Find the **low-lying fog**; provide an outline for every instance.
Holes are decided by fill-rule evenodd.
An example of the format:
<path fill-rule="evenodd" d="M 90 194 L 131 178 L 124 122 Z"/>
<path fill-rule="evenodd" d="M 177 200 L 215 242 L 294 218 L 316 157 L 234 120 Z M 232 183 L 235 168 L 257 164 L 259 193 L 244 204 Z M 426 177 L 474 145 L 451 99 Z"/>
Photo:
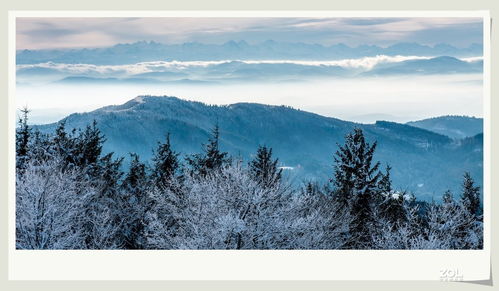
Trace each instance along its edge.
<path fill-rule="evenodd" d="M 18 82 L 15 102 L 18 109 L 26 105 L 31 109 L 31 123 L 39 124 L 54 122 L 71 113 L 89 111 L 108 105 L 121 104 L 139 95 L 166 95 L 213 104 L 228 104 L 242 102 L 250 102 L 277 105 L 285 105 L 327 116 L 359 122 L 368 123 L 381 119 L 402 122 L 444 115 L 464 115 L 481 117 L 483 104 L 482 74 L 447 74 L 418 76 L 411 75 L 397 76 L 342 78 L 319 78 L 305 81 L 291 80 L 276 82 L 247 82 L 208 84 L 131 84 L 127 83 L 111 84 L 64 84 L 24 85 Z"/>

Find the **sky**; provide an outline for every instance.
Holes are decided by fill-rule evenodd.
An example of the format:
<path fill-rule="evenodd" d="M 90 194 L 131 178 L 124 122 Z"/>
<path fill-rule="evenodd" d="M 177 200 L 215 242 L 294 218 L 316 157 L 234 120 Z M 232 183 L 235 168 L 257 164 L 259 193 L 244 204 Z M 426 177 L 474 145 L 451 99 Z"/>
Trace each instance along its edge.
<path fill-rule="evenodd" d="M 128 43 L 145 40 L 169 44 L 190 42 L 223 43 L 232 40 L 244 40 L 250 43 L 256 43 L 271 39 L 276 41 L 316 43 L 326 45 L 342 43 L 352 46 L 366 45 L 377 45 L 385 47 L 398 42 L 415 42 L 427 45 L 445 43 L 459 47 L 467 47 L 473 43 L 482 44 L 482 20 L 478 18 L 378 18 L 267 18 L 250 17 L 240 18 L 172 18 L 156 18 L 152 17 L 142 18 L 31 18 L 17 18 L 16 27 L 17 32 L 16 49 L 90 48 L 111 46 L 120 43 Z"/>

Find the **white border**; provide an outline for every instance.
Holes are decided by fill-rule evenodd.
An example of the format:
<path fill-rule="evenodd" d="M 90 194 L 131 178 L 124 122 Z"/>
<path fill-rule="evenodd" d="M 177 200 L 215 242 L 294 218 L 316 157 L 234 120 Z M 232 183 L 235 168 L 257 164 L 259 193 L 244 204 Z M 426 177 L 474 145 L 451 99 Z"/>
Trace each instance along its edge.
<path fill-rule="evenodd" d="M 443 270 L 458 271 L 465 281 L 490 279 L 490 180 L 490 147 L 491 137 L 490 104 L 490 15 L 488 11 L 42 11 L 9 11 L 9 131 L 8 182 L 9 196 L 8 271 L 10 280 L 440 280 Z M 477 17 L 483 19 L 484 73 L 483 93 L 484 119 L 484 249 L 463 251 L 449 250 L 380 250 L 278 251 L 185 251 L 181 250 L 159 251 L 28 251 L 15 249 L 15 104 L 15 69 L 16 17 Z"/>

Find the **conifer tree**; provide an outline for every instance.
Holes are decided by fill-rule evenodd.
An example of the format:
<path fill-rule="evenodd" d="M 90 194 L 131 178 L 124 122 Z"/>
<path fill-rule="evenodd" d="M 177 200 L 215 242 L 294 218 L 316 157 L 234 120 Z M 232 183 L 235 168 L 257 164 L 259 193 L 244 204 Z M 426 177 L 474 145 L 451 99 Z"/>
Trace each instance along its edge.
<path fill-rule="evenodd" d="M 194 155 L 187 157 L 187 161 L 192 168 L 192 172 L 195 174 L 198 174 L 202 176 L 206 176 L 210 171 L 219 169 L 225 165 L 229 162 L 228 153 L 220 151 L 219 143 L 220 133 L 218 123 L 213 129 L 207 145 L 205 145 L 203 149 L 203 153 Z"/>
<path fill-rule="evenodd" d="M 378 193 L 377 185 L 380 177 L 379 169 L 379 162 L 373 163 L 373 157 L 377 143 L 375 142 L 371 145 L 367 142 L 361 129 L 355 128 L 353 132 L 346 135 L 344 145 L 338 145 L 339 149 L 334 156 L 335 164 L 334 168 L 335 170 L 333 184 L 335 188 L 334 193 L 335 200 L 343 207 L 349 209 L 353 219 L 350 225 L 350 232 L 351 238 L 347 246 L 350 248 L 369 248 L 372 240 L 372 236 L 375 231 L 376 226 L 373 211 L 374 198 Z"/>
<path fill-rule="evenodd" d="M 102 152 L 103 145 L 106 140 L 104 136 L 100 130 L 97 126 L 97 122 L 94 120 L 91 125 L 87 125 L 85 129 L 79 136 L 77 151 L 75 155 L 79 166 L 86 167 L 94 168 L 97 164 Z"/>
<path fill-rule="evenodd" d="M 406 202 L 404 197 L 404 193 L 390 192 L 386 194 L 384 199 L 379 206 L 381 213 L 382 217 L 391 223 L 392 227 L 396 229 L 397 228 L 407 221 Z"/>
<path fill-rule="evenodd" d="M 475 185 L 475 183 L 469 172 L 465 172 L 463 179 L 463 183 L 462 186 L 463 190 L 461 198 L 461 202 L 466 209 L 467 209 L 469 213 L 477 217 L 481 214 L 480 205 L 480 187 Z"/>
<path fill-rule="evenodd" d="M 216 169 L 222 167 L 228 160 L 226 152 L 221 152 L 219 145 L 220 133 L 218 124 L 212 129 L 212 134 L 210 138 L 206 147 L 205 154 L 206 157 L 205 162 L 205 168 L 209 170 Z"/>
<path fill-rule="evenodd" d="M 98 161 L 99 169 L 99 175 L 101 187 L 101 193 L 105 196 L 113 197 L 117 195 L 118 186 L 121 179 L 124 173 L 121 171 L 121 167 L 123 159 L 122 157 L 115 159 L 113 157 L 114 153 L 109 153 L 104 156 Z"/>
<path fill-rule="evenodd" d="M 268 148 L 265 146 L 259 146 L 256 156 L 249 164 L 249 170 L 251 175 L 258 183 L 264 187 L 270 187 L 280 182 L 282 174 L 282 169 L 277 168 L 278 159 L 273 160 L 272 155 L 272 148 Z"/>
<path fill-rule="evenodd" d="M 385 173 L 380 175 L 380 177 L 378 185 L 379 188 L 382 193 L 388 193 L 392 192 L 392 181 L 390 176 L 391 166 L 389 165 L 387 165 L 385 169 Z"/>
<path fill-rule="evenodd" d="M 453 198 L 452 192 L 449 190 L 447 190 L 442 197 L 442 202 L 445 204 L 452 203 L 454 201 Z"/>
<path fill-rule="evenodd" d="M 146 171 L 145 164 L 141 162 L 139 156 L 134 153 L 130 153 L 130 164 L 128 173 L 127 173 L 122 185 L 125 191 L 134 195 L 135 196 L 144 190 L 147 184 L 147 176 Z"/>
<path fill-rule="evenodd" d="M 355 128 L 354 131 L 346 135 L 344 145 L 338 145 L 339 149 L 335 154 L 334 159 L 335 163 L 334 168 L 334 177 L 332 180 L 335 191 L 335 199 L 343 205 L 348 205 L 358 189 L 362 189 L 365 183 L 370 189 L 376 184 L 379 179 L 380 175 L 378 171 L 379 166 L 379 162 L 372 165 L 373 155 L 377 145 L 376 142 L 371 145 L 365 141 L 364 134 L 360 128 Z"/>
<path fill-rule="evenodd" d="M 391 169 L 392 169 L 390 165 L 386 165 L 384 174 L 380 172 L 380 176 L 377 187 L 378 187 L 378 194 L 373 197 L 375 199 L 373 199 L 376 205 L 382 208 L 383 207 L 382 203 L 386 205 L 386 202 L 391 202 L 386 199 L 394 192 L 393 190 L 391 176 L 391 172 L 390 174 Z"/>
<path fill-rule="evenodd" d="M 18 170 L 23 168 L 28 159 L 29 149 L 29 145 L 31 133 L 31 128 L 28 124 L 28 117 L 29 111 L 27 107 L 26 107 L 21 110 L 22 114 L 18 121 L 18 126 L 16 130 L 16 167 Z"/>
<path fill-rule="evenodd" d="M 385 172 L 380 174 L 380 178 L 378 184 L 379 193 L 376 197 L 376 205 L 379 209 L 381 216 L 385 219 L 391 224 L 394 229 L 396 229 L 404 223 L 407 222 L 407 210 L 408 204 L 405 198 L 406 194 L 407 193 L 395 191 L 392 186 L 392 181 L 390 176 L 391 166 L 387 165 L 385 169 Z"/>
<path fill-rule="evenodd" d="M 66 146 L 69 142 L 69 137 L 66 131 L 65 126 L 66 122 L 67 121 L 64 120 L 60 121 L 55 131 L 55 133 L 52 141 L 54 148 L 58 154 L 60 154 L 65 151 Z"/>
<path fill-rule="evenodd" d="M 163 187 L 169 185 L 172 180 L 179 171 L 180 165 L 178 158 L 178 154 L 172 148 L 170 139 L 170 135 L 168 132 L 165 143 L 159 143 L 157 149 L 155 150 L 153 159 L 152 177 L 157 186 Z"/>
<path fill-rule="evenodd" d="M 66 166 L 69 164 L 74 165 L 78 165 L 78 157 L 77 138 L 74 137 L 75 129 L 72 133 L 74 134 L 68 134 L 66 131 L 66 122 L 67 121 L 63 120 L 59 122 L 54 135 L 51 141 L 51 152 L 62 159 L 66 163 L 62 166 Z"/>
<path fill-rule="evenodd" d="M 446 191 L 444 195 L 442 204 L 432 203 L 427 211 L 427 232 L 426 236 L 433 240 L 439 241 L 435 248 L 452 249 L 467 249 L 481 247 L 483 239 L 476 235 L 481 232 L 481 223 L 477 222 L 473 214 L 469 212 L 463 204 L 454 200 L 450 191 Z"/>
<path fill-rule="evenodd" d="M 45 134 L 41 133 L 37 128 L 33 134 L 31 145 L 30 155 L 30 159 L 31 159 L 40 163 L 46 162 L 50 159 L 51 155 L 51 148 L 52 144 L 51 143 L 49 134 Z"/>
<path fill-rule="evenodd" d="M 146 194 L 148 189 L 147 184 L 147 176 L 145 164 L 141 162 L 137 154 L 132 153 L 129 169 L 123 182 L 122 185 L 124 196 L 124 211 L 125 217 L 122 229 L 125 242 L 124 248 L 129 249 L 142 249 L 144 246 L 144 228 L 145 214 L 147 207 L 147 200 Z"/>

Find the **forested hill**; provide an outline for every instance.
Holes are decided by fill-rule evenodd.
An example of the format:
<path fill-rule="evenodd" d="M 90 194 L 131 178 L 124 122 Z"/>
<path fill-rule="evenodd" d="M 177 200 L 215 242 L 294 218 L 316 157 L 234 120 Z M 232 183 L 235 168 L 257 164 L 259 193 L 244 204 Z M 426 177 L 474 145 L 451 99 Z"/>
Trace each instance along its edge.
<path fill-rule="evenodd" d="M 426 119 L 418 121 L 409 122 L 406 124 L 413 126 L 429 130 L 457 139 L 474 136 L 478 134 L 483 133 L 483 119 L 479 118 L 463 116 L 441 116 L 443 117 L 438 117 Z"/>
<path fill-rule="evenodd" d="M 273 148 L 275 156 L 279 158 L 280 166 L 291 167 L 285 173 L 296 182 L 307 180 L 317 180 L 325 184 L 333 174 L 333 154 L 337 149 L 337 143 L 343 144 L 345 134 L 360 126 L 370 142 L 377 141 L 378 145 L 374 158 L 392 166 L 392 176 L 395 188 L 412 191 L 419 199 L 428 200 L 434 199 L 439 200 L 445 190 L 449 189 L 459 194 L 463 173 L 468 170 L 480 186 L 482 185 L 483 137 L 479 135 L 461 140 L 455 140 L 437 133 L 405 124 L 381 121 L 371 124 L 358 124 L 302 111 L 288 107 L 246 103 L 218 106 L 183 100 L 173 97 L 140 96 L 121 105 L 109 106 L 87 113 L 72 114 L 65 118 L 67 129 L 83 128 L 94 120 L 107 139 L 103 151 L 112 151 L 121 156 L 128 156 L 128 152 L 136 152 L 144 160 L 150 159 L 158 141 L 163 141 L 167 133 L 171 133 L 171 141 L 174 149 L 183 155 L 200 152 L 202 144 L 206 142 L 214 125 L 219 124 L 221 148 L 234 156 L 239 156 L 247 160 L 256 152 L 258 145 L 266 145 Z M 55 130 L 57 124 L 37 126 L 44 132 Z"/>

